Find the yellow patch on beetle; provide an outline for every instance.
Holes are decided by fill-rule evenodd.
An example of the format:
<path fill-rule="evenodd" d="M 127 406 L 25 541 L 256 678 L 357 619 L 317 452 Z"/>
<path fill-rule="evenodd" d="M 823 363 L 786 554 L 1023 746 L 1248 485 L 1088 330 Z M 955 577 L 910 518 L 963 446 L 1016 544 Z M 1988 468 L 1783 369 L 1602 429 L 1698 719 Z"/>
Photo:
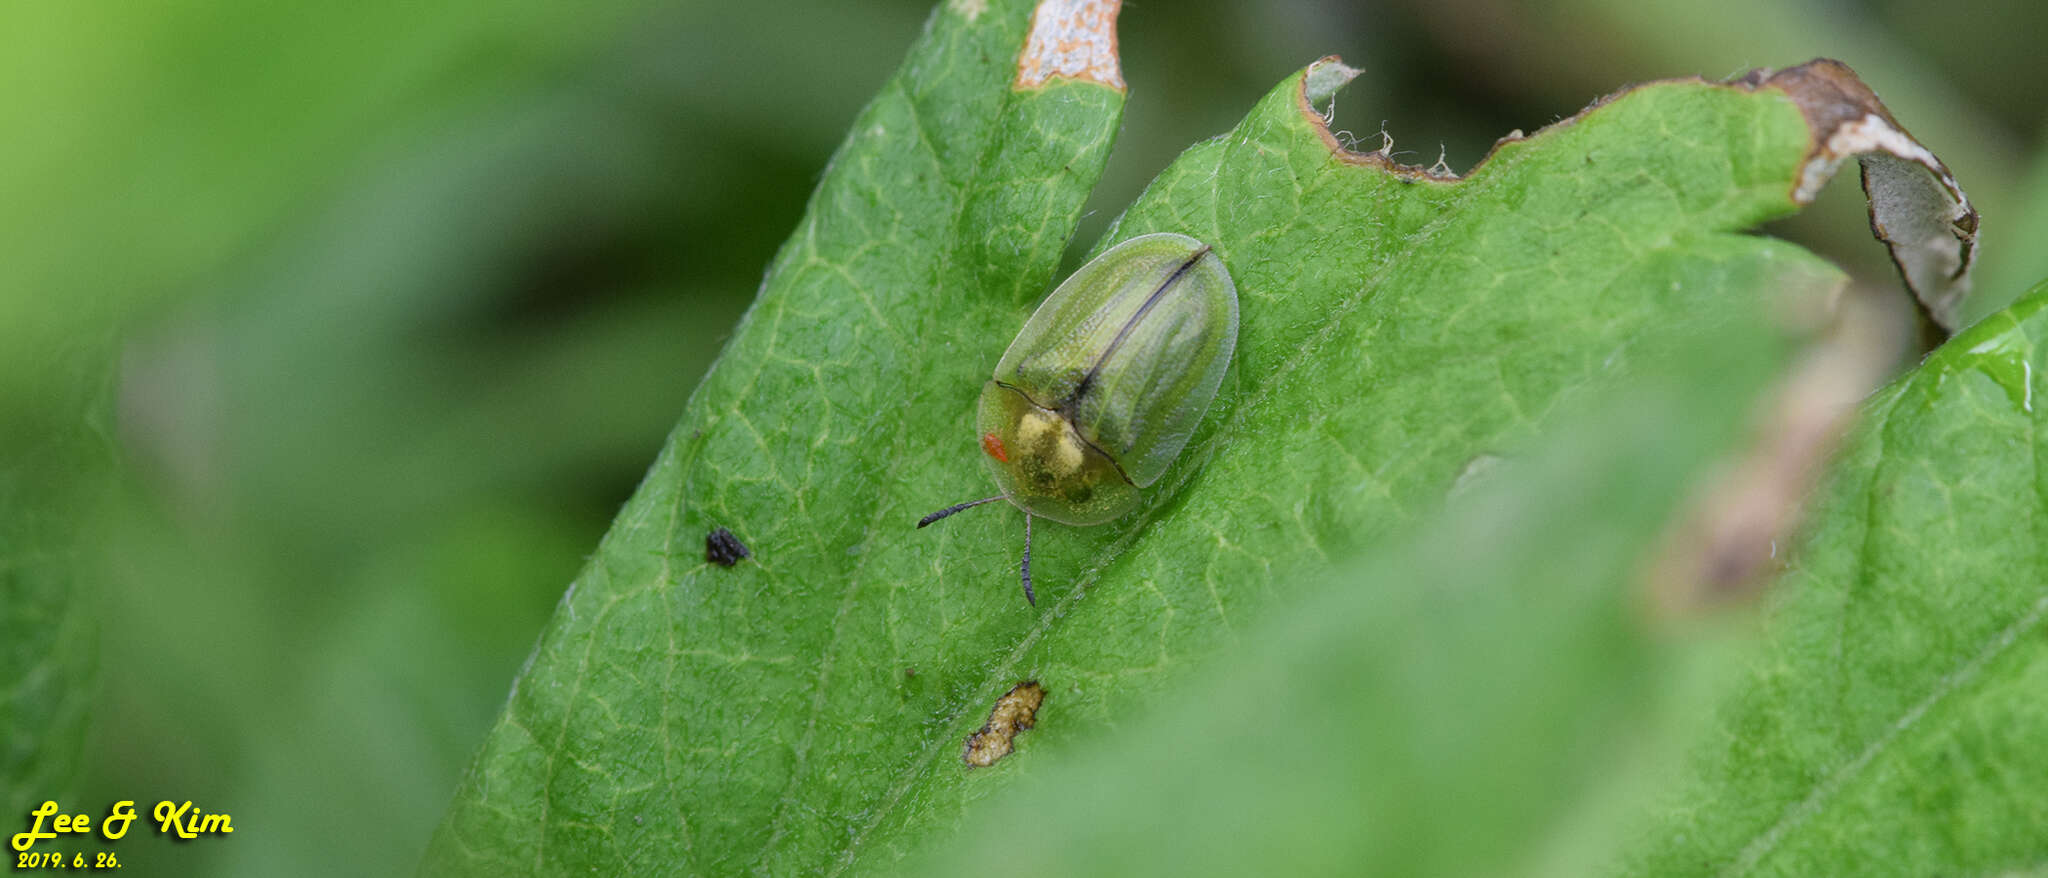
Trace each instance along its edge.
<path fill-rule="evenodd" d="M 1027 680 L 1017 684 L 996 701 L 985 724 L 966 739 L 962 759 L 970 767 L 986 767 L 1010 754 L 1014 748 L 1014 739 L 1019 732 L 1034 727 L 1036 713 L 1044 700 L 1045 690 L 1036 680 Z"/>
<path fill-rule="evenodd" d="M 1060 477 L 1071 476 L 1079 471 L 1083 460 L 1083 450 L 1064 422 L 1058 417 L 1034 410 L 1019 419 L 1017 430 L 1019 444 L 1033 451 L 1049 472 Z"/>

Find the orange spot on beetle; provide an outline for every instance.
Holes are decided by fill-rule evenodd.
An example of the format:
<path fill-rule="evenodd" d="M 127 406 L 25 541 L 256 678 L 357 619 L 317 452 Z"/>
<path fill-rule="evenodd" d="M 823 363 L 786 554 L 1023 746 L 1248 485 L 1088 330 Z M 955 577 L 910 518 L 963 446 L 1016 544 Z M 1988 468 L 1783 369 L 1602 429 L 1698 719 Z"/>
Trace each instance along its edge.
<path fill-rule="evenodd" d="M 1005 463 L 1009 462 L 1006 448 L 1000 437 L 994 433 L 984 433 L 981 438 L 981 444 L 985 453 L 999 462 Z"/>

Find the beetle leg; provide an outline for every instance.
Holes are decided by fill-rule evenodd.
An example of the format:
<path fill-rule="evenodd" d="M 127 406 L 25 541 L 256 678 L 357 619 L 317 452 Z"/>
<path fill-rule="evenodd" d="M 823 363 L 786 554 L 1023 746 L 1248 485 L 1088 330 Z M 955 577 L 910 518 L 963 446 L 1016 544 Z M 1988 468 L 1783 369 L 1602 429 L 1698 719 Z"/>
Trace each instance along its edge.
<path fill-rule="evenodd" d="M 960 503 L 927 515 L 918 522 L 917 527 L 922 528 L 937 521 L 970 508 L 999 500 L 1008 499 L 1008 495 L 999 495 L 992 497 Z"/>
<path fill-rule="evenodd" d="M 1030 570 L 1031 547 L 1032 515 L 1026 511 L 1026 519 L 1025 546 L 1020 569 L 1023 589 L 1028 603 L 1035 608 L 1035 598 L 1033 591 Z"/>

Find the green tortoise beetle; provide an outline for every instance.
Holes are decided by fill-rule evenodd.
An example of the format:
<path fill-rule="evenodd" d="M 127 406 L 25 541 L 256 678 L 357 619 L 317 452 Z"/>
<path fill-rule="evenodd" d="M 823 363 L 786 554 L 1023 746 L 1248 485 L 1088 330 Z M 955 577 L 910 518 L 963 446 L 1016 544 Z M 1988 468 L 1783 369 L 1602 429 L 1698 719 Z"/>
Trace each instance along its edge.
<path fill-rule="evenodd" d="M 919 521 L 920 528 L 974 506 L 1005 499 L 1026 513 L 1025 544 L 1020 573 L 1026 600 L 1035 605 L 1030 570 L 1031 521 L 1038 516 L 1077 526 L 1099 525 L 1123 516 L 1139 505 L 1140 491 L 1156 482 L 1176 459 L 1214 399 L 1235 348 L 1239 305 L 1231 275 L 1211 247 L 1185 235 L 1158 232 L 1124 240 L 1081 267 L 1044 300 L 1006 351 L 980 395 L 976 425 L 985 462 L 1001 494 L 940 509 Z"/>

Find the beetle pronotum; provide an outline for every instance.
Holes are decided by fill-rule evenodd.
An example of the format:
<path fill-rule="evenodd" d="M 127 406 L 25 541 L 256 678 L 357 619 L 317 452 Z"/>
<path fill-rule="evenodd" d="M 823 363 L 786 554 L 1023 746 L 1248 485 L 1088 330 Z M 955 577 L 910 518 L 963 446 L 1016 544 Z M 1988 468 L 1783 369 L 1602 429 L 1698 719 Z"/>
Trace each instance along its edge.
<path fill-rule="evenodd" d="M 1228 271 L 1211 247 L 1185 235 L 1162 233 L 1139 236 L 1118 244 L 1081 267 L 1046 298 L 1007 349 L 979 398 L 976 428 L 985 460 L 1001 494 L 940 509 L 918 521 L 921 528 L 966 509 L 1004 499 L 1025 512 L 1025 548 L 1019 572 L 1027 601 L 1035 605 L 1030 569 L 1031 523 L 1035 516 L 1084 527 L 1117 519 L 1139 505 L 1140 490 L 1154 484 L 1177 457 L 1214 398 L 1235 348 L 1239 303 Z"/>

